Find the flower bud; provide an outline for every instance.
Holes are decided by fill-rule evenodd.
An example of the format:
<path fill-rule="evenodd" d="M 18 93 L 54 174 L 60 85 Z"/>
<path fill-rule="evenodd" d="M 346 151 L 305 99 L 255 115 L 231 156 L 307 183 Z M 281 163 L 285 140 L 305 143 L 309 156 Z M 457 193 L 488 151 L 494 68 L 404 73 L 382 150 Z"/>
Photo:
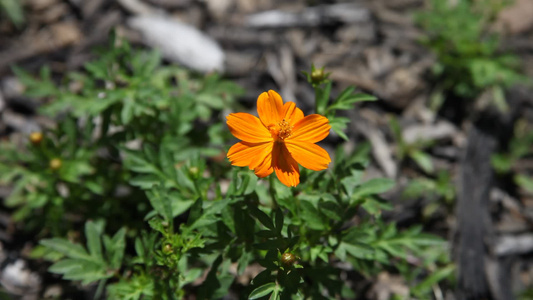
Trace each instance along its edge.
<path fill-rule="evenodd" d="M 324 67 L 320 68 L 316 68 L 313 64 L 311 70 L 310 74 L 305 72 L 304 72 L 307 76 L 308 82 L 314 86 L 315 87 L 324 83 L 328 82 L 328 78 L 330 74 L 331 73 L 327 73 L 324 71 Z"/>
<path fill-rule="evenodd" d="M 57 158 L 55 158 L 51 160 L 50 159 L 49 166 L 52 170 L 56 171 L 60 169 L 62 165 L 62 163 L 61 159 Z"/>
<path fill-rule="evenodd" d="M 33 132 L 29 135 L 29 139 L 33 145 L 39 145 L 41 142 L 43 138 L 43 134 L 40 132 Z"/>
<path fill-rule="evenodd" d="M 293 254 L 289 252 L 285 252 L 287 253 L 283 253 L 281 257 L 281 261 L 284 265 L 288 266 L 292 266 L 296 260 L 296 256 Z"/>
<path fill-rule="evenodd" d="M 200 168 L 192 166 L 194 167 L 190 167 L 188 171 L 189 171 L 190 176 L 193 178 L 198 178 L 199 173 L 199 169 Z"/>
<path fill-rule="evenodd" d="M 163 252 L 166 254 L 169 254 L 173 252 L 173 248 L 171 244 L 165 244 L 163 248 Z"/>
<path fill-rule="evenodd" d="M 317 83 L 321 82 L 324 78 L 324 69 L 322 68 L 318 69 L 316 69 L 312 70 L 311 74 L 311 78 L 313 82 Z"/>

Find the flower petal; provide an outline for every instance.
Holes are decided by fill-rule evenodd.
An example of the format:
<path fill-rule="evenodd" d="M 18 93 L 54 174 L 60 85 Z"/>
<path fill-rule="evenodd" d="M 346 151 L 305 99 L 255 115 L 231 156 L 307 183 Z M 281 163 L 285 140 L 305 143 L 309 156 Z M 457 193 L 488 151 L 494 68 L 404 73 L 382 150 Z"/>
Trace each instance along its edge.
<path fill-rule="evenodd" d="M 256 143 L 238 142 L 229 149 L 227 156 L 230 161 L 232 165 L 242 167 L 247 166 L 251 169 L 255 169 L 264 161 L 267 156 L 271 157 L 272 150 L 274 142 Z"/>
<path fill-rule="evenodd" d="M 283 115 L 285 120 L 286 120 L 292 125 L 296 124 L 296 123 L 302 119 L 303 119 L 304 115 L 301 109 L 297 108 L 294 102 L 288 102 L 284 104 L 283 109 L 282 115 Z"/>
<path fill-rule="evenodd" d="M 265 177 L 269 175 L 273 172 L 272 161 L 272 148 L 271 150 L 267 155 L 262 161 L 258 159 L 261 162 L 254 170 L 255 175 L 261 178 Z M 273 146 L 273 142 L 271 145 Z"/>
<path fill-rule="evenodd" d="M 329 121 L 326 117 L 318 114 L 313 114 L 305 117 L 296 123 L 293 128 L 291 137 L 286 139 L 287 140 L 301 141 L 305 142 L 314 143 L 318 142 L 322 140 L 329 135 L 330 128 Z"/>
<path fill-rule="evenodd" d="M 267 128 L 271 125 L 277 125 L 281 121 L 283 109 L 283 102 L 281 96 L 276 92 L 270 89 L 268 92 L 264 92 L 258 97 L 257 104 L 257 109 L 259 117 L 265 128 Z"/>
<path fill-rule="evenodd" d="M 285 185 L 289 187 L 295 186 L 299 184 L 299 167 L 297 162 L 291 155 L 287 149 L 284 143 L 274 143 L 274 147 L 272 153 L 272 165 L 277 176 L 280 181 Z"/>
<path fill-rule="evenodd" d="M 301 165 L 306 168 L 316 171 L 327 169 L 328 164 L 332 161 L 327 151 L 315 144 L 307 142 L 295 141 L 286 141 L 285 144 L 292 157 Z"/>
<path fill-rule="evenodd" d="M 272 141 L 271 133 L 262 125 L 260 120 L 256 117 L 250 114 L 246 113 L 232 113 L 226 117 L 228 126 L 232 134 L 239 139 L 247 142 L 254 143 L 258 143 Z"/>

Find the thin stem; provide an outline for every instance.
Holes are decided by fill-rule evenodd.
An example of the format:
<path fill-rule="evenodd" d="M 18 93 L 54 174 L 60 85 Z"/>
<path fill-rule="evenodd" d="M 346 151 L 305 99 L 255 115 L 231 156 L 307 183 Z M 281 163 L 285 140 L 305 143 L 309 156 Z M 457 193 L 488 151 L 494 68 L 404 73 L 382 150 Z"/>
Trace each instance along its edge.
<path fill-rule="evenodd" d="M 269 190 L 272 201 L 272 211 L 274 211 L 279 206 L 276 199 L 276 194 L 274 186 L 275 182 L 274 182 L 275 180 L 273 175 L 270 175 L 269 180 Z"/>
<path fill-rule="evenodd" d="M 321 113 L 319 111 L 318 102 L 320 101 L 318 101 L 320 94 L 320 90 L 322 89 L 318 86 L 314 86 L 315 96 L 315 101 L 314 105 L 315 113 L 317 114 Z"/>

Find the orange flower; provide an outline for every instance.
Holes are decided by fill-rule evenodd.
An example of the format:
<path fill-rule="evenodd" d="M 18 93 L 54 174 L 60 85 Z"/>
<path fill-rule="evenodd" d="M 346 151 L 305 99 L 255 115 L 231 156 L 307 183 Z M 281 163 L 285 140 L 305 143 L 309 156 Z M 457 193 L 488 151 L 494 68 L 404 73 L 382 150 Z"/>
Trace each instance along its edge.
<path fill-rule="evenodd" d="M 309 115 L 305 117 L 302 111 L 296 107 L 294 102 L 288 102 L 284 104 L 280 95 L 271 89 L 270 91 L 261 93 L 257 101 L 257 109 L 259 118 L 247 113 L 233 113 L 227 116 L 227 124 L 232 134 L 242 141 L 237 143 L 230 148 L 227 155 L 232 165 L 242 167 L 247 166 L 254 171 L 258 177 L 266 177 L 274 171 L 281 182 L 287 186 L 295 186 L 299 184 L 299 164 L 306 168 L 317 171 L 326 169 L 331 161 L 328 153 L 322 148 L 315 144 L 328 136 L 330 128 L 329 121 L 326 117 L 316 114 Z"/>

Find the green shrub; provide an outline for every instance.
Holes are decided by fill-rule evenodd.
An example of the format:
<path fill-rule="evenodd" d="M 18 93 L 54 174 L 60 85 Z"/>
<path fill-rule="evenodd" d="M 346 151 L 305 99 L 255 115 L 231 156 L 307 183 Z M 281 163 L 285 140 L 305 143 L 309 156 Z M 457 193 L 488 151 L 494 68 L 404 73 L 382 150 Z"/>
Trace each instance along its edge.
<path fill-rule="evenodd" d="M 10 143 L 3 143 L 0 153 L 0 182 L 15 187 L 5 203 L 16 208 L 15 219 L 26 224 L 25 229 L 39 233 L 40 245 L 33 250 L 34 258 L 42 257 L 53 262 L 48 271 L 62 275 L 64 279 L 89 284 L 98 282 L 97 297 L 105 295 L 110 299 L 181 299 L 184 295 L 194 293 L 201 299 L 222 298 L 230 288 L 240 293 L 242 298 L 256 299 L 270 295 L 272 299 L 294 298 L 354 297 L 353 290 L 339 277 L 344 271 L 339 262 L 348 263 L 354 271 L 370 279 L 384 270 L 404 274 L 414 296 L 426 297 L 433 286 L 451 274 L 445 241 L 423 232 L 420 226 L 402 230 L 382 219 L 382 211 L 392 209 L 392 205 L 378 195 L 394 187 L 394 181 L 382 178 L 365 179 L 365 169 L 369 162 L 369 146 L 363 143 L 350 154 L 338 146 L 333 164 L 329 170 L 318 172 L 302 169 L 300 184 L 293 188 L 285 187 L 272 174 L 269 180 L 259 179 L 247 168 L 231 167 L 225 157 L 232 136 L 223 122 L 223 116 L 237 109 L 236 99 L 243 89 L 215 74 L 205 76 L 195 75 L 178 67 L 162 65 L 157 53 L 133 50 L 124 41 L 113 41 L 114 48 L 101 51 L 98 59 L 86 65 L 84 72 L 68 74 L 57 86 L 45 67 L 37 80 L 18 68 L 14 69 L 26 87 L 28 94 L 43 100 L 41 112 L 58 120 L 57 126 L 32 136 L 23 152 Z M 325 80 L 316 86 L 320 111 L 329 118 L 333 129 L 346 139 L 343 129 L 349 120 L 334 116 L 337 110 L 351 109 L 356 102 L 376 99 L 367 95 L 353 94 L 354 88 L 348 88 L 331 102 L 331 81 Z M 261 270 L 248 285 L 240 286 L 234 280 L 252 265 Z M 413 263 L 411 257 L 420 258 Z"/>

